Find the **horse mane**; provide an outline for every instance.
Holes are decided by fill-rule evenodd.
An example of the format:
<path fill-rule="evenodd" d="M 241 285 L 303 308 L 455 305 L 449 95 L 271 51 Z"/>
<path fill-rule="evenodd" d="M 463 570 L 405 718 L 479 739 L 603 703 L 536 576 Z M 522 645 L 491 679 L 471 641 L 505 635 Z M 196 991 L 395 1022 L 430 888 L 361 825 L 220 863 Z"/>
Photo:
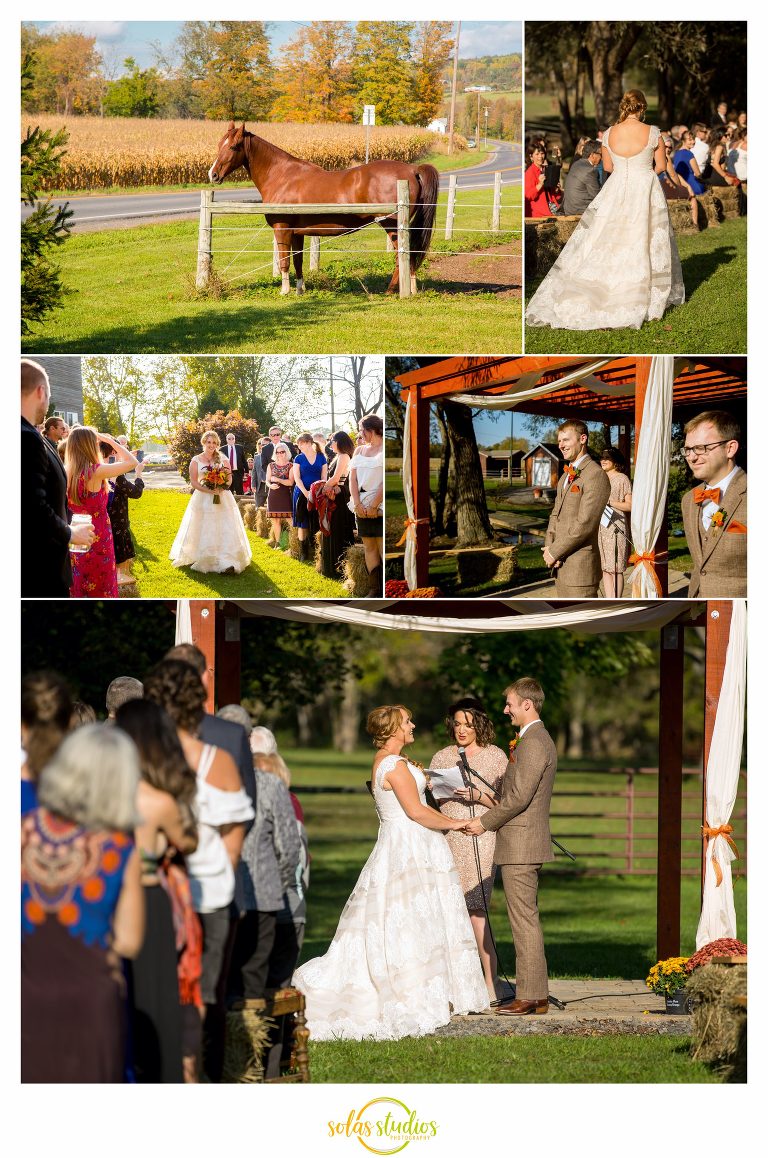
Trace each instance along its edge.
<path fill-rule="evenodd" d="M 243 140 L 246 157 L 250 164 L 251 150 L 255 141 L 257 150 L 263 148 L 276 157 L 285 158 L 291 162 L 296 163 L 324 171 L 321 166 L 297 157 L 262 137 L 246 129 L 244 129 Z"/>

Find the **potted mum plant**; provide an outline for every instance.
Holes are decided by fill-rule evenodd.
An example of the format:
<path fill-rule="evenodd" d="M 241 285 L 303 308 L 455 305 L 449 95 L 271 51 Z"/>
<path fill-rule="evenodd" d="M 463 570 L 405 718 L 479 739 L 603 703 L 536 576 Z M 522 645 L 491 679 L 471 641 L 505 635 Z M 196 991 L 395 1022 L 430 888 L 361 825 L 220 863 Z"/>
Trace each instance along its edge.
<path fill-rule="evenodd" d="M 690 1012 L 690 1000 L 687 996 L 685 989 L 687 975 L 685 967 L 689 959 L 685 957 L 674 957 L 657 962 L 651 969 L 646 979 L 646 986 L 657 994 L 664 997 L 666 1012 L 670 1014 L 684 1014 Z"/>

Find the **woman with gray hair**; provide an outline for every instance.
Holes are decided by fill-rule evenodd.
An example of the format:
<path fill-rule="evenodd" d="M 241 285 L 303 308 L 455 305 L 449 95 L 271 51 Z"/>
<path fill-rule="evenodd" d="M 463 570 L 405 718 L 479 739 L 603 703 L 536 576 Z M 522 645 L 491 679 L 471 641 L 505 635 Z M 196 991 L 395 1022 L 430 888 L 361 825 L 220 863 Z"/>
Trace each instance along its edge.
<path fill-rule="evenodd" d="M 291 461 L 291 451 L 284 442 L 278 442 L 274 448 L 273 457 L 266 468 L 267 513 L 270 520 L 270 532 L 269 547 L 279 548 L 283 520 L 292 519 L 292 499 L 294 483 L 294 468 Z"/>
<path fill-rule="evenodd" d="M 134 958 L 140 950 L 144 934 L 144 900 L 141 886 L 139 857 L 131 835 L 138 820 L 135 803 L 139 776 L 138 756 L 133 742 L 117 728 L 98 724 L 81 727 L 69 735 L 39 774 L 38 806 L 24 816 L 21 823 L 22 977 L 22 1082 L 120 1082 L 124 1080 L 126 1014 L 123 977 L 117 957 Z"/>

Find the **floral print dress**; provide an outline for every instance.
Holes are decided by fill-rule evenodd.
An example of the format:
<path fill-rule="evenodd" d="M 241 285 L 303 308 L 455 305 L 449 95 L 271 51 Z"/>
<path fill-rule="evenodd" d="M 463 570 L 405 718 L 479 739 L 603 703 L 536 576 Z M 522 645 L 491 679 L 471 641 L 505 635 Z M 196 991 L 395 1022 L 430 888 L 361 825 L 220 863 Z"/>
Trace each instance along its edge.
<path fill-rule="evenodd" d="M 91 515 L 95 534 L 94 542 L 85 553 L 70 553 L 72 568 L 72 585 L 70 591 L 71 597 L 100 598 L 118 596 L 117 575 L 112 531 L 107 508 L 108 494 L 102 485 L 96 493 L 87 490 L 87 482 L 96 468 L 94 464 L 82 474 L 77 483 L 78 503 L 70 503 L 72 513 Z"/>

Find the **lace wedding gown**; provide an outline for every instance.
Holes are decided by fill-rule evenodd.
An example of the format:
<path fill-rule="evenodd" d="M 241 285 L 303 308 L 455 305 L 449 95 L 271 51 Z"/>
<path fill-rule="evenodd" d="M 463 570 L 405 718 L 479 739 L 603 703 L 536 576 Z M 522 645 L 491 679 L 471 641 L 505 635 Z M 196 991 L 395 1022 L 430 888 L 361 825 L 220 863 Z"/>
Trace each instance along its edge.
<path fill-rule="evenodd" d="M 678 251 L 663 191 L 653 168 L 653 155 L 659 140 L 659 128 L 651 125 L 647 147 L 630 157 L 618 156 L 610 147 L 610 129 L 604 134 L 602 142 L 610 154 L 614 170 L 582 216 L 574 232 L 527 306 L 525 318 L 527 325 L 573 330 L 626 327 L 640 328 L 645 321 L 661 318 L 668 307 L 684 303 L 685 293 Z"/>
<path fill-rule="evenodd" d="M 251 549 L 235 499 L 229 490 L 220 492 L 220 504 L 213 504 L 214 495 L 195 490 L 192 494 L 170 552 L 170 559 L 175 567 L 189 566 L 199 572 L 223 572 L 233 568 L 236 573 L 242 572 L 250 563 L 252 556 Z"/>
<path fill-rule="evenodd" d="M 377 842 L 343 911 L 333 940 L 326 954 L 305 963 L 294 973 L 293 984 L 305 994 L 308 1026 L 313 1040 L 344 1039 L 396 1040 L 403 1037 L 424 1035 L 449 1022 L 451 1014 L 486 1009 L 488 997 L 471 925 L 453 858 L 444 836 L 407 818 L 393 791 L 381 788 L 381 780 L 400 758 L 385 756 L 377 769 L 373 789 L 380 826 Z M 407 762 L 423 804 L 426 779 L 419 767 Z"/>

